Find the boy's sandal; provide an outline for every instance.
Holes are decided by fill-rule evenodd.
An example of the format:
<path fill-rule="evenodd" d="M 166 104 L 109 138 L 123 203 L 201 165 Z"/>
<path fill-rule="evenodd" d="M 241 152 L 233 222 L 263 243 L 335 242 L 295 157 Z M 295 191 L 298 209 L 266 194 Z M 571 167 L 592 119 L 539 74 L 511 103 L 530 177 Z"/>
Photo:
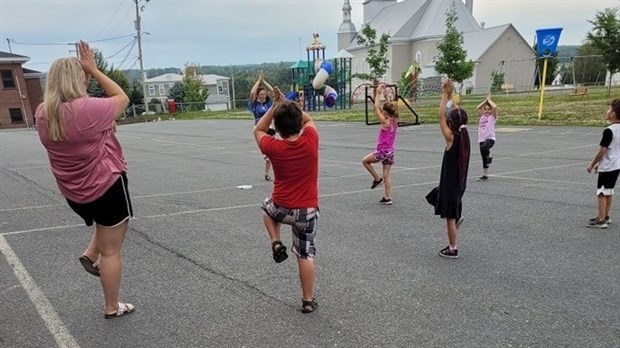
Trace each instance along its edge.
<path fill-rule="evenodd" d="M 281 241 L 274 241 L 272 244 L 273 257 L 275 262 L 277 263 L 281 263 L 282 262 L 288 258 L 288 256 L 286 252 L 286 248 L 282 243 Z"/>
<path fill-rule="evenodd" d="M 302 313 L 310 313 L 314 311 L 318 306 L 318 303 L 314 297 L 311 301 L 306 301 L 302 299 L 302 307 L 301 309 Z"/>
<path fill-rule="evenodd" d="M 269 174 L 266 174 L 264 177 L 266 181 L 271 181 L 272 180 Z"/>
<path fill-rule="evenodd" d="M 95 265 L 96 262 L 93 262 L 91 259 L 84 255 L 82 255 L 79 259 L 80 262 L 86 271 L 91 274 L 98 277 L 100 276 L 100 271 L 98 265 Z"/>
<path fill-rule="evenodd" d="M 116 312 L 117 313 L 105 314 L 104 313 L 104 318 L 106 319 L 110 319 L 120 317 L 131 313 L 135 311 L 135 306 L 129 303 L 122 303 L 118 302 L 118 308 Z"/>

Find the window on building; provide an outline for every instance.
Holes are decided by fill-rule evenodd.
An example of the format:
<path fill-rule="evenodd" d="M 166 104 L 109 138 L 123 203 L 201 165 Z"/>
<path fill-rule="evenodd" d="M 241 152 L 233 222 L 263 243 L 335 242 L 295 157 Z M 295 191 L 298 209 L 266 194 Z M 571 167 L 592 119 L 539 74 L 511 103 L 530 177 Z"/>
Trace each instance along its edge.
<path fill-rule="evenodd" d="M 14 88 L 16 87 L 15 82 L 13 75 L 12 70 L 0 70 L 0 75 L 2 80 L 2 84 L 4 88 Z"/>
<path fill-rule="evenodd" d="M 166 95 L 165 89 L 165 85 L 159 85 L 159 95 Z"/>
<path fill-rule="evenodd" d="M 149 93 L 149 95 L 153 96 L 154 94 L 155 96 L 155 87 L 153 85 L 149 85 L 148 87 Z"/>
<path fill-rule="evenodd" d="M 228 81 L 224 80 L 225 81 L 220 81 L 220 83 L 218 85 L 218 94 L 228 94 Z"/>
<path fill-rule="evenodd" d="M 24 120 L 21 109 L 19 108 L 9 108 L 9 112 L 11 121 L 11 123 L 22 123 L 25 121 Z"/>

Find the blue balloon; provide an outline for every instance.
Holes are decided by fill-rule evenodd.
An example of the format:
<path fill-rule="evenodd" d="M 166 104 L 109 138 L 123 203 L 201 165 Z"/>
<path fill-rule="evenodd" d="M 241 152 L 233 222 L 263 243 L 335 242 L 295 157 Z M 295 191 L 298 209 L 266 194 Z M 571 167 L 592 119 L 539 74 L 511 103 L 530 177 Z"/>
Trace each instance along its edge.
<path fill-rule="evenodd" d="M 321 68 L 325 70 L 328 74 L 332 74 L 333 70 L 332 64 L 328 61 L 323 61 L 321 65 Z"/>

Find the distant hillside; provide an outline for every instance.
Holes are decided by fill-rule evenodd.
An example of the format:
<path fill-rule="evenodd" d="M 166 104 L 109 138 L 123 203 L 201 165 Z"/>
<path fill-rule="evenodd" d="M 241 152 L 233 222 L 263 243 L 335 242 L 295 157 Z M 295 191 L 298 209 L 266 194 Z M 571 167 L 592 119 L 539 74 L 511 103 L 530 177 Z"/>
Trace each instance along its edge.
<path fill-rule="evenodd" d="M 571 45 L 561 46 L 562 45 L 558 46 L 558 57 L 573 57 L 577 55 L 577 50 L 578 50 L 580 46 L 576 45 Z"/>

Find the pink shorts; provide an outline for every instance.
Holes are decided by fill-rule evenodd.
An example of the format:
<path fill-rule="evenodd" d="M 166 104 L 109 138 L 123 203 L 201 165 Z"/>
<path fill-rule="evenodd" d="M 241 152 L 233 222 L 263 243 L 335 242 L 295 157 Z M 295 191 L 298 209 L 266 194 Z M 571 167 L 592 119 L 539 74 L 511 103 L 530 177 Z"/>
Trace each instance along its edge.
<path fill-rule="evenodd" d="M 382 163 L 384 165 L 393 165 L 395 162 L 394 157 L 394 153 L 393 151 L 385 150 L 377 150 L 373 152 L 373 155 L 377 161 Z"/>

